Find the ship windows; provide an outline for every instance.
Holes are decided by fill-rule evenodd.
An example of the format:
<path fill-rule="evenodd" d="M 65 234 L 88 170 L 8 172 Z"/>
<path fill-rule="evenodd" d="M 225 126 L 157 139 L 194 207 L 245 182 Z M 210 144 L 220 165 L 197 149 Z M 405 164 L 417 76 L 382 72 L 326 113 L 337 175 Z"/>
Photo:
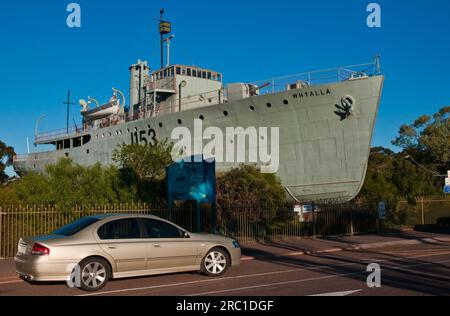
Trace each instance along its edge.
<path fill-rule="evenodd" d="M 192 77 L 197 77 L 197 72 L 194 68 L 192 71 Z"/>
<path fill-rule="evenodd" d="M 82 143 L 82 141 L 81 137 L 76 137 L 78 138 L 73 138 L 73 146 L 74 148 L 79 147 L 81 147 Z"/>
<path fill-rule="evenodd" d="M 228 116 L 229 115 L 228 111 L 225 111 L 223 112 L 224 116 Z"/>
<path fill-rule="evenodd" d="M 207 79 L 211 80 L 212 78 L 212 73 L 211 72 L 207 72 Z"/>
<path fill-rule="evenodd" d="M 90 154 L 90 150 L 88 149 L 86 149 L 86 154 Z"/>
<path fill-rule="evenodd" d="M 253 112 L 254 110 L 255 112 L 255 107 L 253 105 L 249 107 L 249 110 Z"/>
<path fill-rule="evenodd" d="M 181 68 L 180 67 L 176 67 L 176 74 L 179 75 L 181 74 Z"/>
<path fill-rule="evenodd" d="M 160 129 L 161 128 L 163 127 L 163 123 L 160 122 L 159 125 Z"/>
<path fill-rule="evenodd" d="M 221 74 L 218 74 L 217 76 L 217 80 L 220 81 L 222 81 L 222 77 Z"/>
<path fill-rule="evenodd" d="M 164 72 L 164 78 L 168 77 L 167 76 L 167 69 L 165 69 Z"/>
<path fill-rule="evenodd" d="M 181 125 L 182 124 L 182 120 L 180 119 L 178 119 L 178 124 Z"/>
<path fill-rule="evenodd" d="M 187 76 L 191 76 L 192 75 L 191 68 L 187 68 Z"/>
<path fill-rule="evenodd" d="M 204 120 L 204 116 L 202 114 L 201 116 L 200 114 L 199 119 L 203 121 Z"/>
<path fill-rule="evenodd" d="M 285 100 L 282 102 L 286 105 L 288 105 L 289 104 L 288 100 Z"/>
<path fill-rule="evenodd" d="M 64 149 L 70 149 L 70 139 L 66 139 L 64 140 L 63 141 Z"/>
<path fill-rule="evenodd" d="M 206 71 L 202 71 L 202 78 L 204 79 L 208 78 L 206 76 Z"/>
<path fill-rule="evenodd" d="M 58 150 L 62 150 L 63 148 L 63 141 L 57 141 L 56 145 L 57 149 Z"/>
<path fill-rule="evenodd" d="M 90 142 L 91 138 L 91 135 L 86 135 L 82 137 L 82 145 L 85 145 Z"/>
<path fill-rule="evenodd" d="M 266 104 L 268 108 L 271 108 L 272 106 L 272 104 L 270 103 L 268 103 Z"/>

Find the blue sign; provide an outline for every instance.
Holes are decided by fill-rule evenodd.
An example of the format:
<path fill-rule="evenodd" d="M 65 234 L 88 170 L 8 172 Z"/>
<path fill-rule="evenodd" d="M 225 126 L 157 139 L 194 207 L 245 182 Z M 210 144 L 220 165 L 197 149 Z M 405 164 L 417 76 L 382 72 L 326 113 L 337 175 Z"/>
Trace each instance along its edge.
<path fill-rule="evenodd" d="M 191 159 L 192 162 L 188 162 L 182 161 L 178 163 L 175 163 L 168 167 L 166 171 L 167 183 L 167 190 L 169 202 L 177 200 L 184 201 L 196 201 L 200 203 L 215 203 L 216 198 L 215 191 L 216 180 L 215 169 L 215 162 L 207 162 L 200 158 L 200 162 L 195 162 L 195 159 Z"/>
<path fill-rule="evenodd" d="M 444 189 L 444 193 L 446 194 L 450 194 L 450 186 L 445 186 Z"/>

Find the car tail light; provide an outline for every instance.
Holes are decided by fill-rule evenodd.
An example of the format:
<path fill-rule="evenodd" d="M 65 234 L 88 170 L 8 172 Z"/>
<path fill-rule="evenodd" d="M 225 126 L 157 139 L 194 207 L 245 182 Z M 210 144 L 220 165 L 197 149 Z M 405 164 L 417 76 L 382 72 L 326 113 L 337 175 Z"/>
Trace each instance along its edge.
<path fill-rule="evenodd" d="M 50 253 L 50 249 L 38 243 L 35 243 L 33 246 L 32 251 L 32 255 L 49 255 Z"/>

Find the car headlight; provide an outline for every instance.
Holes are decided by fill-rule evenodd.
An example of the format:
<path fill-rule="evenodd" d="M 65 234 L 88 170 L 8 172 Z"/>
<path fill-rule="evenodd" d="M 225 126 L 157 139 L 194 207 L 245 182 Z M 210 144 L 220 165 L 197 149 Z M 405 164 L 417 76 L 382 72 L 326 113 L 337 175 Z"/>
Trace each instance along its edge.
<path fill-rule="evenodd" d="M 238 242 L 234 240 L 233 240 L 232 244 L 234 248 L 240 248 L 240 246 Z"/>

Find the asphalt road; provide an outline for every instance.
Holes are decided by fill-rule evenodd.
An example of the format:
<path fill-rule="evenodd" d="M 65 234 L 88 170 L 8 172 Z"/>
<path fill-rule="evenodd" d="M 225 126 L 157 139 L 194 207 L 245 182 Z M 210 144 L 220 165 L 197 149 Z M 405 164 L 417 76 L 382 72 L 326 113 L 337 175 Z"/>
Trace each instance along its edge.
<path fill-rule="evenodd" d="M 39 295 L 60 296 L 64 295 L 113 296 L 226 296 L 234 297 L 243 296 L 298 296 L 323 295 L 342 296 L 346 295 L 367 296 L 381 295 L 385 296 L 408 295 L 450 295 L 450 243 L 436 243 L 382 248 L 369 250 L 339 251 L 326 253 L 247 260 L 243 261 L 240 267 L 231 269 L 223 278 L 212 279 L 195 273 L 188 273 L 110 281 L 102 291 L 94 293 L 88 293 L 69 288 L 64 284 L 50 284 L 32 285 L 12 277 L 0 279 L 0 295 Z M 381 269 L 381 288 L 369 288 L 365 282 L 370 273 L 365 270 L 370 263 L 377 263 Z"/>

